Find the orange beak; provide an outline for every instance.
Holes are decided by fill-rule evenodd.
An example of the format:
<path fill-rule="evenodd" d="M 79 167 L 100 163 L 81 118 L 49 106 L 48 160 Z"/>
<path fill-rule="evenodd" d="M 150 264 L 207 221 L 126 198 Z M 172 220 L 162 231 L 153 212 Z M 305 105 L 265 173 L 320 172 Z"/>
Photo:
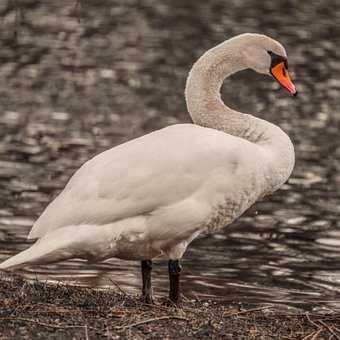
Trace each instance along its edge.
<path fill-rule="evenodd" d="M 286 67 L 285 62 L 282 62 L 271 68 L 270 72 L 280 85 L 293 95 L 296 96 L 297 92 L 295 86 L 292 82 L 289 75 L 288 71 Z"/>

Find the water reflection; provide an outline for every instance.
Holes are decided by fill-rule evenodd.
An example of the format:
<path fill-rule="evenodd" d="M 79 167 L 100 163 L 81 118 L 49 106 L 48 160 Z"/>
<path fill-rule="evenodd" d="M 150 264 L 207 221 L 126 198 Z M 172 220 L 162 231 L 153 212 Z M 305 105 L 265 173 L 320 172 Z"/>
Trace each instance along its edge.
<path fill-rule="evenodd" d="M 63 2 L 47 5 L 27 0 L 17 46 L 12 41 L 13 8 L 1 4 L 0 14 L 6 24 L 0 34 L 2 46 L 0 53 L 0 224 L 1 260 L 27 247 L 29 243 L 25 238 L 34 220 L 48 203 L 63 187 L 70 175 L 88 158 L 104 149 L 163 126 L 188 120 L 183 98 L 183 91 L 186 74 L 191 64 L 203 51 L 230 36 L 247 31 L 266 33 L 282 41 L 288 48 L 290 62 L 301 95 L 295 100 L 291 99 L 270 80 L 249 72 L 243 72 L 232 77 L 223 88 L 223 98 L 237 109 L 254 113 L 278 124 L 288 132 L 294 141 L 297 158 L 296 167 L 292 177 L 277 194 L 257 204 L 223 234 L 196 240 L 188 251 L 184 262 L 186 278 L 182 281 L 185 295 L 223 299 L 230 301 L 272 302 L 305 308 L 326 308 L 339 309 L 340 283 L 339 259 L 340 255 L 340 192 L 339 89 L 340 53 L 335 39 L 340 33 L 340 3 L 332 0 L 303 2 L 241 1 L 185 1 L 118 1 L 105 5 L 85 3 L 82 21 L 79 25 L 73 6 Z M 112 285 L 114 279 L 123 289 L 135 292 L 140 284 L 138 263 L 113 260 L 96 266 L 75 260 L 59 264 L 29 269 L 23 272 L 26 276 L 62 280 L 96 286 Z M 164 293 L 167 289 L 166 265 L 161 260 L 155 269 L 154 278 L 157 292 Z"/>

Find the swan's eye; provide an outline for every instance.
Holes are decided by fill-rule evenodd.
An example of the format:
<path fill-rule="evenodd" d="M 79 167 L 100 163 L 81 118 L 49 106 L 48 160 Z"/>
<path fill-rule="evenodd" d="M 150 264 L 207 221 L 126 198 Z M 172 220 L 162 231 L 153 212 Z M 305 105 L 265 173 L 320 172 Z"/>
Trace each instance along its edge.
<path fill-rule="evenodd" d="M 281 63 L 284 63 L 285 68 L 288 69 L 288 64 L 287 59 L 283 56 L 277 54 L 271 51 L 267 51 L 271 58 L 271 69 Z"/>

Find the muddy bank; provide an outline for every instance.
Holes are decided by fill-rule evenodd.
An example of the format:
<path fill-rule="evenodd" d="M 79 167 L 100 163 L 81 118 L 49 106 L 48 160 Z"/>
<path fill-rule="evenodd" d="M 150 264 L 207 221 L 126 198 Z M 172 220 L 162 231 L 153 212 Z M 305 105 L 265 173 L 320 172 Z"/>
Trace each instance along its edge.
<path fill-rule="evenodd" d="M 273 308 L 269 304 L 260 306 L 223 304 L 217 301 L 190 299 L 185 298 L 182 307 L 169 306 L 165 298 L 157 300 L 154 307 L 140 303 L 138 296 L 128 295 L 123 291 L 107 289 L 98 290 L 64 285 L 56 285 L 34 281 L 28 281 L 18 277 L 2 275 L 0 279 L 0 339 L 139 339 L 147 337 L 157 339 L 163 338 L 176 339 L 198 338 L 249 339 L 338 339 L 340 335 L 340 314 L 330 311 L 322 315 L 290 312 Z"/>

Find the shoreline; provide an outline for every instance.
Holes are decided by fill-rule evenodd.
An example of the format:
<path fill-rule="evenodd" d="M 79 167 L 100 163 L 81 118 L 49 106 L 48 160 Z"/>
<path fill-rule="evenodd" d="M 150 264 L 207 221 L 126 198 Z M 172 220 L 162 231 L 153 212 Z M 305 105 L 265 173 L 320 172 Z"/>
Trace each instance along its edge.
<path fill-rule="evenodd" d="M 267 304 L 260 306 L 232 305 L 217 301 L 190 299 L 184 298 L 181 307 L 172 306 L 165 298 L 156 298 L 156 304 L 151 306 L 141 303 L 139 297 L 110 289 L 96 289 L 63 284 L 54 284 L 27 280 L 15 275 L 2 274 L 0 278 L 0 339 L 132 339 L 155 338 L 182 339 L 193 338 L 206 339 L 210 338 L 241 339 L 340 339 L 340 313 L 330 311 L 326 314 L 298 313 L 287 313 L 280 311 L 277 306 Z"/>

